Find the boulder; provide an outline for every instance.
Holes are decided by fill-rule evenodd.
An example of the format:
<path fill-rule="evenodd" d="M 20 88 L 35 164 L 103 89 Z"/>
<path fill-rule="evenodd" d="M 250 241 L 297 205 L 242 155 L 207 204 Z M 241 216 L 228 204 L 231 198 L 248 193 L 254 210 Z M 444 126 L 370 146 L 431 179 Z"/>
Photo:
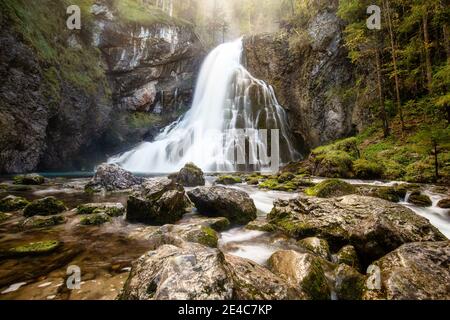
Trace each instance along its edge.
<path fill-rule="evenodd" d="M 333 258 L 333 262 L 339 264 L 345 264 L 357 270 L 361 270 L 361 267 L 357 253 L 355 248 L 351 245 L 347 245 L 340 249 Z"/>
<path fill-rule="evenodd" d="M 329 260 L 331 256 L 329 246 L 326 240 L 317 238 L 318 237 L 310 237 L 301 240 L 297 242 L 298 245 L 308 250 L 322 258 L 326 260 Z"/>
<path fill-rule="evenodd" d="M 201 169 L 196 166 L 194 163 L 189 163 L 176 174 L 169 176 L 170 179 L 179 184 L 185 187 L 190 187 L 205 186 L 205 181 L 204 174 Z"/>
<path fill-rule="evenodd" d="M 128 198 L 127 207 L 126 219 L 131 222 L 137 222 L 155 225 L 161 225 L 170 223 L 174 223 L 181 219 L 186 210 L 188 204 L 183 187 L 166 178 L 161 179 L 151 179 L 147 180 Z"/>
<path fill-rule="evenodd" d="M 55 215 L 68 210 L 64 203 L 62 201 L 58 200 L 54 197 L 46 197 L 46 198 L 35 200 L 29 204 L 25 207 L 23 213 L 25 217 L 30 217 L 38 215 L 41 216 L 46 216 Z"/>
<path fill-rule="evenodd" d="M 257 218 L 257 210 L 253 201 L 248 195 L 248 194 L 242 191 L 218 186 L 213 187 L 200 187 L 188 192 L 188 196 L 198 209 L 199 213 L 207 216 L 218 217 L 225 217 L 235 224 L 245 224 Z"/>
<path fill-rule="evenodd" d="M 177 246 L 172 244 L 165 244 L 153 251 L 148 252 L 133 263 L 130 275 L 118 299 L 124 300 L 230 300 L 233 296 L 233 283 L 224 266 L 224 256 L 219 250 L 206 247 L 195 243 L 183 242 Z"/>
<path fill-rule="evenodd" d="M 422 242 L 405 244 L 382 258 L 374 264 L 381 269 L 381 290 L 373 291 L 369 293 L 368 298 L 395 300 L 450 300 L 450 241 L 444 241 L 442 242 Z"/>
<path fill-rule="evenodd" d="M 426 195 L 422 194 L 418 191 L 414 191 L 408 198 L 408 202 L 420 207 L 431 207 L 432 205 L 432 200 Z"/>
<path fill-rule="evenodd" d="M 392 202 L 397 203 L 399 202 L 406 197 L 407 192 L 406 188 L 401 186 L 396 186 L 398 187 L 382 187 L 370 193 L 370 196 L 376 197 Z"/>
<path fill-rule="evenodd" d="M 322 264 L 321 259 L 309 253 L 301 253 L 289 250 L 275 252 L 269 259 L 269 269 L 292 285 L 305 293 L 309 299 L 318 300 L 328 300 L 331 298 L 331 294 Z"/>
<path fill-rule="evenodd" d="M 83 204 L 78 206 L 77 209 L 77 214 L 85 215 L 87 214 L 100 213 L 104 213 L 112 217 L 119 217 L 124 215 L 125 213 L 125 208 L 123 204 L 121 203 L 86 203 L 88 204 Z"/>
<path fill-rule="evenodd" d="M 195 224 L 211 228 L 217 232 L 221 232 L 227 230 L 230 226 L 230 221 L 226 218 L 224 217 L 210 218 L 199 216 L 194 216 L 193 216 L 182 221 L 186 224 Z"/>
<path fill-rule="evenodd" d="M 44 177 L 37 174 L 28 174 L 24 175 L 20 175 L 16 176 L 13 178 L 14 182 L 14 184 L 21 185 L 41 185 L 45 183 L 45 179 Z"/>
<path fill-rule="evenodd" d="M 340 198 L 324 199 L 301 197 L 287 201 L 283 200 L 276 201 L 273 209 L 268 216 L 269 222 L 274 224 L 285 233 L 297 239 L 314 236 L 327 240 L 332 250 L 337 250 L 346 245 L 351 244 L 355 247 L 363 263 L 369 263 L 381 257 L 405 243 L 423 241 L 442 241 L 448 239 L 426 219 L 417 215 L 406 207 L 376 198 L 353 195 Z"/>
<path fill-rule="evenodd" d="M 439 208 L 446 209 L 450 209 L 450 198 L 445 198 L 447 199 L 443 199 L 439 201 L 437 205 Z"/>
<path fill-rule="evenodd" d="M 20 210 L 27 206 L 29 203 L 25 198 L 13 196 L 14 195 L 10 195 L 0 200 L 0 212 L 11 212 L 15 211 Z"/>
<path fill-rule="evenodd" d="M 336 295 L 338 300 L 362 300 L 365 288 L 366 277 L 362 275 L 356 270 L 346 264 L 340 264 L 335 270 L 335 289 Z"/>
<path fill-rule="evenodd" d="M 98 192 L 102 190 L 111 191 L 117 191 L 130 189 L 141 184 L 144 180 L 143 178 L 137 177 L 131 173 L 123 169 L 119 166 L 114 164 L 102 164 L 96 168 L 96 171 L 94 176 L 89 183 L 85 186 L 85 190 L 90 191 Z"/>
<path fill-rule="evenodd" d="M 229 275 L 233 282 L 233 300 L 302 300 L 306 299 L 306 295 L 302 291 L 290 284 L 286 281 L 268 270 L 252 261 L 231 255 L 225 255 L 226 267 Z"/>
<path fill-rule="evenodd" d="M 356 188 L 348 183 L 338 179 L 329 179 L 322 182 L 313 187 L 311 187 L 305 190 L 305 193 L 310 196 L 313 196 L 321 198 L 325 198 L 338 197 L 346 195 L 353 194 L 356 192 Z"/>
<path fill-rule="evenodd" d="M 227 185 L 231 185 L 238 184 L 243 182 L 241 177 L 234 176 L 228 175 L 224 175 L 218 177 L 215 182 L 216 184 Z"/>

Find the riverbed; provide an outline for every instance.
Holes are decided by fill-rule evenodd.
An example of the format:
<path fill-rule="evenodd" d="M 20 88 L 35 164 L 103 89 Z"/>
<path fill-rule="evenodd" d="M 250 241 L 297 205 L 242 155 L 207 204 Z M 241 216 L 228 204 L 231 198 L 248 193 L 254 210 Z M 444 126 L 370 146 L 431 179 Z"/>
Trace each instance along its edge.
<path fill-rule="evenodd" d="M 88 177 L 52 177 L 49 183 L 39 186 L 30 186 L 29 190 L 6 191 L 0 188 L 0 198 L 10 195 L 21 196 L 31 200 L 49 196 L 54 196 L 64 201 L 70 210 L 66 213 L 69 223 L 46 229 L 23 230 L 20 226 L 24 216 L 17 213 L 0 224 L 0 250 L 27 243 L 52 239 L 58 240 L 63 243 L 62 248 L 48 256 L 30 257 L 0 260 L 0 299 L 84 299 L 107 300 L 116 298 L 127 278 L 133 261 L 149 250 L 150 245 L 147 241 L 130 236 L 142 230 L 147 226 L 129 223 L 122 217 L 98 227 L 80 226 L 77 222 L 75 208 L 80 204 L 96 202 L 119 202 L 126 205 L 127 193 L 113 193 L 93 194 L 85 193 L 83 187 L 89 179 Z M 219 249 L 227 253 L 252 260 L 264 266 L 272 254 L 281 249 L 296 249 L 295 242 L 281 234 L 250 230 L 240 227 L 234 227 L 220 234 Z M 421 208 L 407 202 L 408 195 L 400 203 L 427 219 L 450 239 L 450 210 L 437 208 L 438 201 L 449 196 L 444 191 L 433 186 L 422 186 L 423 191 L 433 200 L 433 207 Z M 264 220 L 273 207 L 273 202 L 278 199 L 290 199 L 296 197 L 299 193 L 261 190 L 257 187 L 244 184 L 239 184 L 231 187 L 247 192 L 254 201 L 258 212 L 258 219 Z M 82 280 L 80 289 L 68 290 L 66 285 L 67 277 L 67 267 L 73 265 L 80 267 Z M 366 186 L 390 186 L 398 182 L 347 180 L 351 184 Z M 188 223 L 197 217 L 194 208 L 179 224 Z M 207 177 L 207 185 L 211 185 L 215 177 Z M 11 180 L 3 179 L 1 183 L 11 184 Z M 322 178 L 315 178 L 314 182 L 320 182 Z"/>

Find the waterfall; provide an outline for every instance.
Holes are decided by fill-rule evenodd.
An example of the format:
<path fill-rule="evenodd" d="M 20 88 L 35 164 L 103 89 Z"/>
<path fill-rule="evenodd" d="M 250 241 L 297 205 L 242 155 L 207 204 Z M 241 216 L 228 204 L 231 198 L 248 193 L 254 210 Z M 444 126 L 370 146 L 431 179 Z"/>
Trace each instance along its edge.
<path fill-rule="evenodd" d="M 242 46 L 242 38 L 235 41 L 223 44 L 214 49 L 207 57 L 201 69 L 194 96 L 192 107 L 186 114 L 177 121 L 164 129 L 156 138 L 154 142 L 145 142 L 128 152 L 111 158 L 108 162 L 117 164 L 129 171 L 141 173 L 169 173 L 179 171 L 187 162 L 192 162 L 207 172 L 221 171 L 262 170 L 268 165 L 259 157 L 260 153 L 256 152 L 257 148 L 251 148 L 247 140 L 245 150 L 258 161 L 249 163 L 250 156 L 246 156 L 246 165 L 238 164 L 234 161 L 230 161 L 230 154 L 235 156 L 235 146 L 230 136 L 245 129 L 248 134 L 255 134 L 254 141 L 262 153 L 266 154 L 269 148 L 261 135 L 252 130 L 266 129 L 270 135 L 271 129 L 278 129 L 281 161 L 286 162 L 298 159 L 298 155 L 293 146 L 286 125 L 287 121 L 285 111 L 278 103 L 272 88 L 264 82 L 253 77 L 241 64 Z"/>

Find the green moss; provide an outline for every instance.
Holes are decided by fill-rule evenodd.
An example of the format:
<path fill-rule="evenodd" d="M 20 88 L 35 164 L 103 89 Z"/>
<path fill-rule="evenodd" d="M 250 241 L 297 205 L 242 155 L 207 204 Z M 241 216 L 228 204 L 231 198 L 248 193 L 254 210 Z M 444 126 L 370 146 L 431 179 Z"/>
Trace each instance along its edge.
<path fill-rule="evenodd" d="M 110 221 L 110 217 L 106 214 L 102 213 L 96 213 L 85 216 L 83 216 L 80 220 L 80 224 L 84 226 L 98 226 Z"/>
<path fill-rule="evenodd" d="M 136 112 L 131 114 L 128 116 L 128 121 L 129 126 L 136 129 L 153 127 L 159 125 L 163 122 L 163 118 L 160 116 L 155 114 L 140 112 Z"/>
<path fill-rule="evenodd" d="M 217 218 L 208 226 L 214 230 L 218 232 L 221 232 L 227 229 L 231 225 L 230 221 L 226 218 L 222 217 L 223 218 Z"/>
<path fill-rule="evenodd" d="M 48 254 L 53 252 L 60 246 L 60 242 L 56 240 L 52 240 L 48 241 L 44 241 L 31 243 L 12 248 L 5 252 L 2 252 L 2 255 L 6 255 L 8 257 L 15 257 L 28 256 Z"/>
<path fill-rule="evenodd" d="M 140 1 L 136 0 L 115 0 L 115 5 L 118 11 L 119 17 L 124 21 L 128 23 L 137 23 L 141 25 L 148 26 L 152 26 L 156 24 L 161 24 L 171 26 L 180 26 L 189 25 L 189 22 L 177 18 L 171 17 L 157 7 L 150 5 L 144 4 Z"/>
<path fill-rule="evenodd" d="M 64 216 L 58 215 L 59 216 L 54 216 L 42 218 L 39 218 L 41 217 L 34 219 L 32 217 L 30 221 L 25 221 L 24 224 L 25 227 L 34 228 L 46 228 L 51 227 L 65 223 L 66 220 Z"/>
<path fill-rule="evenodd" d="M 264 181 L 260 183 L 258 187 L 262 189 L 266 189 L 280 191 L 284 191 L 289 192 L 294 191 L 297 189 L 297 185 L 293 182 L 290 181 L 285 183 L 279 183 L 278 179 L 273 179 L 273 178 Z"/>
<path fill-rule="evenodd" d="M 267 232 L 273 232 L 276 230 L 276 226 L 272 224 L 265 221 L 260 221 L 257 220 L 250 222 L 246 227 L 247 230 L 251 230 Z"/>
<path fill-rule="evenodd" d="M 313 187 L 306 189 L 305 192 L 308 195 L 322 198 L 337 197 L 355 193 L 356 191 L 355 187 L 341 180 L 337 179 L 330 179 L 322 182 Z"/>
<path fill-rule="evenodd" d="M 104 70 L 100 63 L 101 55 L 99 50 L 91 46 L 91 36 L 92 20 L 90 9 L 95 0 L 60 0 L 56 1 L 52 0 L 31 1 L 21 0 L 0 0 L 0 4 L 2 8 L 2 15 L 9 23 L 16 33 L 20 34 L 26 44 L 30 45 L 43 65 L 44 90 L 47 97 L 57 106 L 61 98 L 61 91 L 60 82 L 65 81 L 89 94 L 96 94 L 100 91 L 107 93 L 111 91 L 108 84 Z M 82 30 L 76 33 L 81 42 L 82 50 L 70 47 L 66 42 L 70 35 L 74 33 L 65 27 L 67 17 L 66 8 L 72 4 L 80 6 L 82 13 Z"/>
<path fill-rule="evenodd" d="M 307 293 L 312 300 L 331 300 L 330 290 L 328 286 L 326 277 L 321 264 L 318 259 L 313 259 L 310 268 L 308 276 L 302 281 L 301 286 L 303 290 Z"/>
<path fill-rule="evenodd" d="M 58 200 L 54 197 L 47 197 L 42 199 L 36 200 L 29 204 L 24 208 L 24 216 L 29 217 L 37 215 L 43 216 L 54 215 L 62 212 L 68 209 L 62 201 Z"/>
<path fill-rule="evenodd" d="M 8 219 L 10 216 L 2 212 L 0 212 L 0 223 Z"/>
<path fill-rule="evenodd" d="M 222 175 L 221 177 L 220 175 L 216 181 L 217 185 L 218 184 L 228 185 L 239 184 L 243 182 L 241 177 L 228 175 Z"/>
<path fill-rule="evenodd" d="M 362 179 L 377 179 L 382 177 L 383 173 L 383 167 L 377 163 L 373 161 L 371 161 L 364 159 L 359 159 L 354 161 L 352 166 L 355 177 Z"/>
<path fill-rule="evenodd" d="M 35 174 L 28 174 L 26 175 L 20 175 L 16 176 L 13 178 L 14 182 L 14 184 L 19 185 L 43 185 L 41 184 L 45 183 L 45 178 L 39 175 Z"/>
<path fill-rule="evenodd" d="M 29 203 L 27 200 L 21 197 L 9 196 L 8 196 L 0 200 L 0 212 L 10 212 L 20 210 L 26 207 Z"/>
<path fill-rule="evenodd" d="M 372 193 L 371 196 L 377 197 L 391 202 L 397 203 L 401 200 L 405 198 L 407 190 L 403 187 L 401 186 L 397 186 L 399 187 L 383 187 Z"/>
<path fill-rule="evenodd" d="M 339 300 L 348 300 L 353 301 L 362 299 L 365 288 L 366 288 L 365 283 L 366 278 L 350 267 L 346 265 L 340 265 L 336 271 L 336 293 Z"/>
<path fill-rule="evenodd" d="M 198 243 L 212 248 L 216 248 L 218 244 L 218 236 L 215 230 L 211 229 L 213 228 L 202 226 L 201 231 L 202 233 L 198 239 Z"/>

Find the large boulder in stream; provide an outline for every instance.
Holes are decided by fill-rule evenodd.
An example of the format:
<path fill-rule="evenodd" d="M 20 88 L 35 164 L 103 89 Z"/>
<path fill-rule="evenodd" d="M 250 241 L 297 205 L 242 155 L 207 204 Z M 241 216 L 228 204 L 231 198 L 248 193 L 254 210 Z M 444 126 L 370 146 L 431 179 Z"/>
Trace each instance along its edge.
<path fill-rule="evenodd" d="M 190 187 L 205 186 L 205 180 L 203 171 L 194 164 L 193 163 L 189 163 L 177 173 L 169 176 L 170 179 L 179 184 L 185 187 Z"/>
<path fill-rule="evenodd" d="M 233 299 L 246 300 L 260 300 L 305 299 L 305 294 L 275 274 L 251 261 L 230 255 L 225 255 L 217 249 L 183 240 L 178 226 L 170 226 L 168 232 L 157 235 L 160 230 L 150 236 L 150 247 L 155 249 L 147 253 L 134 262 L 130 275 L 124 286 L 119 298 L 125 300 L 229 300 Z"/>
<path fill-rule="evenodd" d="M 149 179 L 144 181 L 140 187 L 136 189 L 128 199 L 127 204 L 127 208 L 126 219 L 131 222 L 138 222 L 153 225 L 161 225 L 174 223 L 181 219 L 186 210 L 188 203 L 183 187 L 166 178 L 160 179 Z"/>
<path fill-rule="evenodd" d="M 162 245 L 156 250 L 148 252 L 133 263 L 131 273 L 119 297 L 123 300 L 228 300 L 232 298 L 233 292 L 233 284 L 224 267 L 224 256 L 219 250 L 188 242 L 183 242 L 177 245 L 169 244 Z"/>
<path fill-rule="evenodd" d="M 244 225 L 251 221 L 256 219 L 257 215 L 257 210 L 253 201 L 248 194 L 242 191 L 234 189 L 217 186 L 212 187 L 201 187 L 188 192 L 189 199 L 194 203 L 200 214 L 212 217 L 225 217 L 229 219 L 231 223 L 240 224 Z"/>
<path fill-rule="evenodd" d="M 327 240 L 332 250 L 336 251 L 345 245 L 351 244 L 355 247 L 363 263 L 369 263 L 381 257 L 402 245 L 409 242 L 440 241 L 448 239 L 426 219 L 417 215 L 406 207 L 380 199 L 354 195 L 339 198 L 322 199 L 307 197 L 301 197 L 287 201 L 283 200 L 276 201 L 273 209 L 268 217 L 269 221 L 281 230 L 291 236 L 298 239 L 314 236 Z"/>
<path fill-rule="evenodd" d="M 68 210 L 64 203 L 54 197 L 50 196 L 45 198 L 35 200 L 29 204 L 25 207 L 23 213 L 25 217 L 40 216 L 49 216 L 58 214 Z"/>
<path fill-rule="evenodd" d="M 143 178 L 137 177 L 131 173 L 123 169 L 119 166 L 114 164 L 102 164 L 96 168 L 95 174 L 91 181 L 85 186 L 85 190 L 91 191 L 98 192 L 102 190 L 111 191 L 117 191 L 130 189 L 141 184 L 144 180 Z"/>
<path fill-rule="evenodd" d="M 20 210 L 27 206 L 29 203 L 25 198 L 13 196 L 14 195 L 10 195 L 0 200 L 0 212 L 11 212 L 15 211 Z"/>
<path fill-rule="evenodd" d="M 381 269 L 381 290 L 367 292 L 366 299 L 412 300 L 450 300 L 450 241 L 432 242 L 410 243 L 404 245 L 380 259 L 375 264 Z"/>

